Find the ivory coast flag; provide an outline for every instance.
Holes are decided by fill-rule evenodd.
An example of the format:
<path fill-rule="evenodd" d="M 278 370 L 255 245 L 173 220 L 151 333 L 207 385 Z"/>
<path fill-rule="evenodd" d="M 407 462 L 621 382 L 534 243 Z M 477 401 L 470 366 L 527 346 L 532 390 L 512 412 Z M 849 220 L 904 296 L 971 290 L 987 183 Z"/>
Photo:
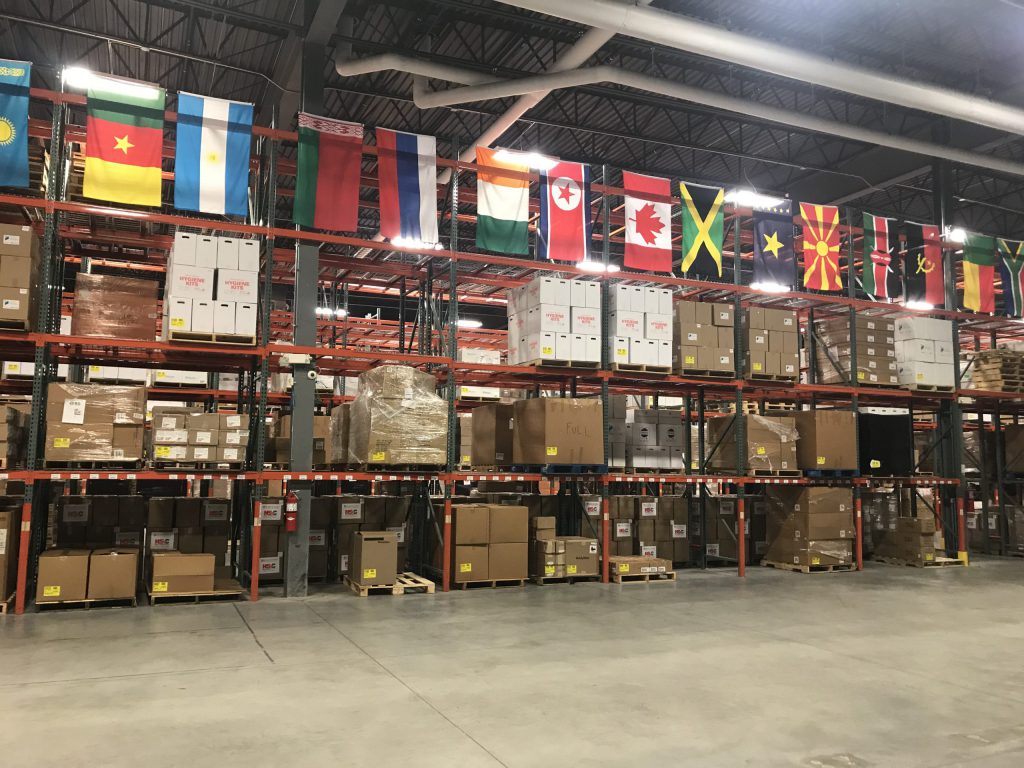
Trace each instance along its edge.
<path fill-rule="evenodd" d="M 165 90 L 143 82 L 111 79 L 98 80 L 88 89 L 85 168 L 83 194 L 87 197 L 129 204 L 156 206 L 161 205 L 161 171 Z"/>
<path fill-rule="evenodd" d="M 529 181 L 529 167 L 526 163 L 494 158 L 498 150 L 477 146 L 476 150 L 478 169 L 477 203 L 478 209 L 476 243 L 479 248 L 502 253 L 521 255 L 528 255 Z"/>

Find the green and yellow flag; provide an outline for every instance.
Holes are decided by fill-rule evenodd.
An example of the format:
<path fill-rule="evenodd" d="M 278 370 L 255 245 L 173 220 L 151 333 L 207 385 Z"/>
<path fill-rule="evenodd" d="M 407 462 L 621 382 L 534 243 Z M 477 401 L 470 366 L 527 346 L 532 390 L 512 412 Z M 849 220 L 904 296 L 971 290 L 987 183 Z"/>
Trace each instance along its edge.
<path fill-rule="evenodd" d="M 679 182 L 682 201 L 682 258 L 679 271 L 685 276 L 722 277 L 723 214 L 724 190 L 720 188 L 712 188 L 695 185 L 688 186 L 685 182 Z"/>

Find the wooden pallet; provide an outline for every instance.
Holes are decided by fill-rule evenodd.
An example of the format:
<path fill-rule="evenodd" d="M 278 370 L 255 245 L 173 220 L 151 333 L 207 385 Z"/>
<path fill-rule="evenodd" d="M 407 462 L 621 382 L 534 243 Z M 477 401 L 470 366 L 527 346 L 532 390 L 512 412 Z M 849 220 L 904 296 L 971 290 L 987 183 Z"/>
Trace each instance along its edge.
<path fill-rule="evenodd" d="M 659 375 L 668 375 L 672 373 L 672 366 L 661 366 L 646 364 L 636 364 L 612 363 L 610 367 L 612 371 L 627 372 L 640 372 Z"/>
<path fill-rule="evenodd" d="M 552 367 L 571 368 L 591 370 L 596 370 L 600 368 L 600 362 L 545 359 L 537 359 L 520 363 L 520 365 L 531 367 Z"/>
<path fill-rule="evenodd" d="M 110 461 L 71 462 L 63 461 L 44 461 L 46 469 L 70 471 L 81 471 L 94 470 L 102 472 L 107 471 L 127 471 L 140 470 L 144 468 L 143 460 L 133 461 Z"/>
<path fill-rule="evenodd" d="M 543 465 L 517 465 L 507 468 L 503 468 L 497 471 L 511 474 L 527 474 L 562 475 L 607 474 L 608 466 L 604 464 L 545 464 Z"/>
<path fill-rule="evenodd" d="M 579 582 L 595 582 L 600 580 L 600 576 L 596 574 L 591 574 L 587 575 L 555 576 L 532 576 L 530 580 L 537 585 L 558 584 L 573 584 Z"/>
<path fill-rule="evenodd" d="M 614 363 L 611 363 L 609 368 L 613 371 L 624 372 L 643 372 L 644 368 L 643 364 Z"/>
<path fill-rule="evenodd" d="M 800 478 L 803 474 L 801 470 L 778 470 L 752 469 L 747 472 L 747 476 L 756 477 L 773 477 Z"/>
<path fill-rule="evenodd" d="M 209 462 L 173 462 L 151 461 L 151 469 L 162 471 L 193 470 L 198 471 L 223 469 L 227 470 L 240 467 L 244 462 L 244 460 L 232 462 L 227 461 Z"/>
<path fill-rule="evenodd" d="M 36 603 L 36 610 L 40 611 L 70 609 L 89 609 L 93 607 L 137 607 L 137 598 L 136 596 L 121 598 L 85 599 L 80 600 L 58 601 Z"/>
<path fill-rule="evenodd" d="M 856 564 L 834 565 L 805 565 L 772 561 L 766 560 L 762 560 L 761 565 L 781 570 L 804 573 L 822 573 L 852 571 L 856 569 Z"/>
<path fill-rule="evenodd" d="M 799 377 L 791 376 L 787 376 L 771 374 L 755 373 L 750 373 L 745 378 L 756 381 L 767 381 L 792 384 L 797 383 Z"/>
<path fill-rule="evenodd" d="M 643 583 L 655 581 L 672 581 L 676 580 L 677 575 L 675 571 L 667 571 L 659 573 L 611 574 L 610 577 L 612 582 L 620 584 L 637 583 Z"/>
<path fill-rule="evenodd" d="M 16 594 L 13 591 L 0 605 L 0 615 L 4 615 L 10 611 Z"/>
<path fill-rule="evenodd" d="M 677 375 L 686 377 L 693 376 L 700 376 L 714 378 L 720 378 L 730 380 L 735 379 L 735 373 L 731 371 L 726 372 L 722 371 L 687 368 L 685 369 L 679 369 L 675 371 Z"/>
<path fill-rule="evenodd" d="M 398 575 L 394 583 L 386 585 L 363 585 L 353 581 L 346 575 L 343 579 L 343 583 L 355 594 L 361 597 L 366 597 L 372 594 L 380 594 L 403 595 L 407 592 L 420 591 L 426 594 L 435 594 L 435 582 L 411 572 L 404 572 Z"/>
<path fill-rule="evenodd" d="M 209 344 L 214 345 L 241 346 L 256 346 L 256 337 L 252 335 L 209 333 L 169 330 L 167 336 L 169 341 Z"/>
<path fill-rule="evenodd" d="M 834 479 L 853 478 L 861 476 L 860 470 L 818 470 L 803 470 L 803 474 L 809 478 Z"/>
<path fill-rule="evenodd" d="M 872 559 L 876 562 L 899 566 L 907 566 L 924 568 L 935 567 L 963 566 L 964 562 L 958 559 L 941 556 L 935 556 L 934 560 L 918 562 L 905 560 L 893 557 L 879 556 L 875 555 Z"/>
<path fill-rule="evenodd" d="M 526 579 L 508 579 L 506 580 L 480 580 L 456 582 L 451 585 L 455 588 L 462 590 L 480 588 L 519 587 L 525 586 Z"/>
<path fill-rule="evenodd" d="M 951 393 L 955 391 L 956 387 L 949 385 L 930 385 L 924 384 L 910 383 L 904 386 L 911 391 L 926 392 Z"/>
<path fill-rule="evenodd" d="M 0 322 L 0 329 L 6 330 L 25 331 L 30 331 L 30 320 L 22 320 L 2 319 Z"/>
<path fill-rule="evenodd" d="M 232 600 L 240 598 L 243 592 L 239 583 L 233 580 L 215 581 L 214 590 L 208 591 L 182 592 L 176 593 L 154 593 L 150 590 L 147 590 L 150 604 L 192 602 L 196 603 Z"/>

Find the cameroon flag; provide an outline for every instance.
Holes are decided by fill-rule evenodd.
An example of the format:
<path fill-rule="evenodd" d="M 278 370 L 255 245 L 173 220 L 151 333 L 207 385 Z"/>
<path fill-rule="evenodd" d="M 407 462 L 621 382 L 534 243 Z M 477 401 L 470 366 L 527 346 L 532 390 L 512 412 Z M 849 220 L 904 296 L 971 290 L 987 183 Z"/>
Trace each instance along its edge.
<path fill-rule="evenodd" d="M 161 172 L 165 91 L 157 86 L 139 82 L 109 79 L 98 82 L 88 89 L 85 169 L 83 195 L 87 197 L 128 204 L 155 206 L 161 205 Z"/>
<path fill-rule="evenodd" d="M 994 313 L 994 282 L 996 259 L 995 240 L 991 237 L 973 234 L 969 234 L 964 245 L 962 263 L 964 283 L 963 306 L 967 309 L 981 313 Z"/>

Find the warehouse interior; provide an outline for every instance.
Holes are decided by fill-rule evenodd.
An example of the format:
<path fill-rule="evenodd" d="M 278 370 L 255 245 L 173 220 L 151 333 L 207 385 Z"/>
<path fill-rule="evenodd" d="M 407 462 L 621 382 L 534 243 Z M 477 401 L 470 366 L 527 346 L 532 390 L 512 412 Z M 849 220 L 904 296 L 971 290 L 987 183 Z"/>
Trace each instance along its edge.
<path fill-rule="evenodd" d="M 824 0 L 292 0 L 15 0 L 0 9 L 0 638 L 12 661 L 0 675 L 0 713 L 12 727 L 3 766 L 96 765 L 539 765 L 1018 766 L 1024 758 L 1024 677 L 1014 660 L 1024 629 L 1015 609 L 1024 573 L 1024 95 L 1019 80 L 1024 4 L 1009 0 L 831 3 Z"/>

